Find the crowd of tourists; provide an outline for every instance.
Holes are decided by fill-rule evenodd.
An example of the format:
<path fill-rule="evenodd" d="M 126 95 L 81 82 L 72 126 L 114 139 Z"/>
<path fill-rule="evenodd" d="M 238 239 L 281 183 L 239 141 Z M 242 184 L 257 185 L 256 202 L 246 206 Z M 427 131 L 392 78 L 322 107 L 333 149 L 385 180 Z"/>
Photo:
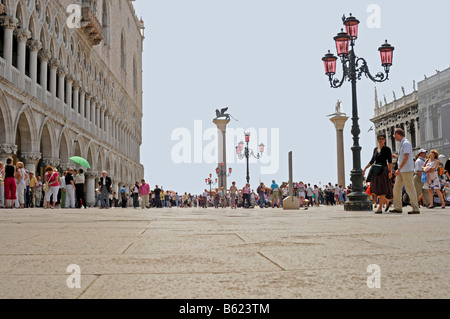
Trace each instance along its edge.
<path fill-rule="evenodd" d="M 450 159 L 447 160 L 435 150 L 420 149 L 417 158 L 413 159 L 411 143 L 405 138 L 404 130 L 398 128 L 393 135 L 400 145 L 398 154 L 393 154 L 390 148 L 385 145 L 386 136 L 381 134 L 377 137 L 378 145 L 374 150 L 372 158 L 363 171 L 363 176 L 369 170 L 364 186 L 367 193 L 371 196 L 377 213 L 387 212 L 392 204 L 391 213 L 401 213 L 404 206 L 411 205 L 413 210 L 408 213 L 413 214 L 420 213 L 419 207 L 423 206 L 430 209 L 439 206 L 443 208 L 450 204 Z M 179 193 L 165 190 L 157 185 L 153 188 L 143 179 L 135 183 L 128 191 L 123 185 L 117 194 L 113 189 L 111 179 L 104 170 L 95 189 L 95 206 L 105 210 L 113 207 L 156 208 L 185 207 L 244 208 L 282 208 L 284 199 L 289 195 L 289 185 L 286 181 L 278 185 L 274 179 L 270 185 L 260 182 L 256 189 L 248 183 L 238 189 L 234 181 L 229 189 L 219 188 L 204 190 L 203 194 Z M 44 181 L 33 172 L 25 170 L 23 162 L 17 162 L 14 166 L 12 158 L 8 158 L 5 164 L 0 161 L 0 208 L 25 208 L 42 207 L 46 209 L 63 208 L 88 208 L 85 196 L 85 177 L 82 169 L 76 170 L 72 168 L 60 173 L 57 169 L 50 166 L 45 167 Z M 317 207 L 323 205 L 343 205 L 351 191 L 351 185 L 345 186 L 330 183 L 314 185 L 300 181 L 293 183 L 292 195 L 298 197 L 300 208 Z M 397 159 L 395 166 L 393 159 Z"/>

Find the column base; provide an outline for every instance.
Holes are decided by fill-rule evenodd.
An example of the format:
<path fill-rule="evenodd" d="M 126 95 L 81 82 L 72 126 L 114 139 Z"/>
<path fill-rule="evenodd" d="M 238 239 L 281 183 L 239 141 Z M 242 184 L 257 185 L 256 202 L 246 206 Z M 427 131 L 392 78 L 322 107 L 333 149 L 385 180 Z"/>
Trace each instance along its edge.
<path fill-rule="evenodd" d="M 365 193 L 352 193 L 348 195 L 348 200 L 344 205 L 344 210 L 347 211 L 373 211 L 373 205 L 372 201 L 370 201 L 369 195 Z"/>

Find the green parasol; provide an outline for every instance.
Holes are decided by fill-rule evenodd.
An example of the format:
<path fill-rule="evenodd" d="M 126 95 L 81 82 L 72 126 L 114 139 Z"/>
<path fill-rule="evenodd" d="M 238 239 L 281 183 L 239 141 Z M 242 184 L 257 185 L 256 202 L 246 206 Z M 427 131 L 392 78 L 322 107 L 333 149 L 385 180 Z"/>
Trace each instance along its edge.
<path fill-rule="evenodd" d="M 90 165 L 87 160 L 83 158 L 78 156 L 73 156 L 75 157 L 71 157 L 70 160 L 76 163 L 77 164 L 78 164 L 89 169 L 91 168 Z"/>

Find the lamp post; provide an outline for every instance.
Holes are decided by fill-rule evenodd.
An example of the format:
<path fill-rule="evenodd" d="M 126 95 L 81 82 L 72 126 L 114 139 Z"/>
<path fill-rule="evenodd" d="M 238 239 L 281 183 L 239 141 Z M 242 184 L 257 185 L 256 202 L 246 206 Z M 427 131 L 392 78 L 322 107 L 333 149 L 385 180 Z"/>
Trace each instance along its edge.
<path fill-rule="evenodd" d="M 247 145 L 248 146 L 244 147 L 244 142 L 242 141 L 238 143 L 238 146 L 236 146 L 236 155 L 237 153 L 239 159 L 241 159 L 246 158 L 247 170 L 246 177 L 247 183 L 250 183 L 249 168 L 249 157 L 252 156 L 257 159 L 261 158 L 265 148 L 265 146 L 262 142 L 259 146 L 259 151 L 260 152 L 255 155 L 253 151 L 254 150 L 249 149 L 250 135 L 251 134 L 246 132 L 245 135 L 245 141 Z"/>
<path fill-rule="evenodd" d="M 372 210 L 372 204 L 368 196 L 364 191 L 361 164 L 361 148 L 359 141 L 360 128 L 358 123 L 357 94 L 356 86 L 357 80 L 361 80 L 363 74 L 372 81 L 381 83 L 389 79 L 389 72 L 392 65 L 394 47 L 387 43 L 387 40 L 379 49 L 381 57 L 381 63 L 384 68 L 384 73 L 380 72 L 373 76 L 370 72 L 366 60 L 356 56 L 354 48 L 356 40 L 358 36 L 358 26 L 360 22 L 350 14 L 347 19 L 344 14 L 342 19 L 346 29 L 344 33 L 343 28 L 339 34 L 334 37 L 338 57 L 335 56 L 329 51 L 322 59 L 325 69 L 325 73 L 328 77 L 332 88 L 340 88 L 346 80 L 351 81 L 352 93 L 352 132 L 354 144 L 352 148 L 353 158 L 353 168 L 351 172 L 352 192 L 348 197 L 348 201 L 344 205 L 345 211 L 363 211 Z M 334 78 L 336 71 L 336 62 L 340 58 L 343 70 L 342 79 Z"/>
<path fill-rule="evenodd" d="M 232 173 L 232 168 L 229 168 L 227 174 L 224 170 L 224 163 L 220 163 L 218 167 L 217 167 L 215 171 L 219 178 L 224 176 L 229 177 Z"/>
<path fill-rule="evenodd" d="M 205 183 L 210 186 L 210 196 L 213 196 L 211 195 L 212 193 L 212 185 L 218 184 L 216 183 L 218 182 L 217 177 L 214 182 L 212 179 L 212 174 L 211 174 L 208 176 L 210 177 L 205 179 Z"/>

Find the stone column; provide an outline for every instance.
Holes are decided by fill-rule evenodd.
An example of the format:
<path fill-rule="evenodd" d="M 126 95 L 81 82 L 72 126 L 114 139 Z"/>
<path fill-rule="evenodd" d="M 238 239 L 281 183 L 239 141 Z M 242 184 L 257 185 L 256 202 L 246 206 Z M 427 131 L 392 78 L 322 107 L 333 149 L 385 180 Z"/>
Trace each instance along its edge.
<path fill-rule="evenodd" d="M 65 98 L 69 111 L 73 108 L 72 99 L 73 87 L 73 83 L 75 79 L 74 75 L 72 74 L 67 74 L 66 79 L 66 98 Z"/>
<path fill-rule="evenodd" d="M 91 97 L 89 93 L 87 91 L 85 95 L 86 97 L 85 113 L 85 117 L 89 123 L 91 119 Z"/>
<path fill-rule="evenodd" d="M 72 107 L 77 115 L 79 114 L 79 100 L 80 82 L 76 80 L 75 80 L 72 85 L 73 89 L 73 94 Z"/>
<path fill-rule="evenodd" d="M 36 166 L 38 162 L 41 158 L 41 153 L 37 152 L 24 152 L 20 154 L 22 159 L 26 170 L 36 173 Z"/>
<path fill-rule="evenodd" d="M 95 203 L 95 190 L 96 186 L 95 184 L 95 180 L 98 175 L 98 172 L 92 171 L 88 171 L 90 172 L 86 172 L 86 180 L 85 184 L 86 188 L 85 192 L 86 194 L 86 201 L 88 206 L 93 206 Z"/>
<path fill-rule="evenodd" d="M 218 176 L 218 186 L 220 190 L 222 186 L 226 190 L 227 188 L 227 175 L 226 177 L 227 170 L 226 147 L 226 127 L 230 120 L 231 119 L 214 119 L 213 122 L 217 127 L 218 131 L 218 164 L 224 163 L 220 166 L 219 166 L 224 173 Z"/>
<path fill-rule="evenodd" d="M 345 175 L 344 145 L 343 132 L 345 125 L 346 121 L 350 118 L 343 113 L 339 113 L 341 114 L 337 114 L 330 119 L 334 124 L 336 129 L 337 145 L 337 159 L 338 185 L 346 186 Z"/>
<path fill-rule="evenodd" d="M 52 103 L 51 105 L 55 108 L 56 95 L 57 87 L 57 72 L 59 64 L 59 60 L 55 58 L 51 58 L 49 62 L 50 64 L 51 69 L 50 70 L 50 91 L 52 95 Z"/>
<path fill-rule="evenodd" d="M 44 97 L 46 96 L 46 92 L 48 91 L 47 83 L 48 71 L 48 62 L 51 58 L 51 54 L 49 50 L 41 49 L 38 54 L 40 61 L 40 80 L 41 86 L 43 89 L 43 93 Z"/>
<path fill-rule="evenodd" d="M 40 41 L 34 40 L 28 40 L 27 44 L 30 50 L 30 76 L 32 83 L 32 90 L 31 95 L 36 96 L 37 73 L 38 63 L 38 53 L 41 48 L 42 48 L 42 44 Z"/>
<path fill-rule="evenodd" d="M 19 87 L 24 88 L 26 60 L 26 46 L 27 42 L 31 35 L 30 31 L 24 29 L 20 29 L 19 28 L 15 29 L 14 33 L 17 38 L 18 42 L 18 59 L 19 81 Z"/>
<path fill-rule="evenodd" d="M 95 124 L 96 105 L 96 99 L 97 98 L 93 97 L 91 99 L 90 117 L 90 121 L 94 124 Z"/>
<path fill-rule="evenodd" d="M 5 71 L 5 76 L 9 81 L 11 78 L 11 71 L 12 61 L 13 39 L 13 35 L 14 31 L 18 25 L 19 22 L 18 19 L 13 16 L 0 16 L 0 24 L 4 29 L 4 58 L 6 62 Z"/>
<path fill-rule="evenodd" d="M 283 210 L 299 210 L 300 208 L 300 201 L 298 197 L 293 195 L 293 164 L 292 151 L 290 151 L 288 157 L 289 155 L 289 164 L 288 162 L 289 168 L 289 196 L 284 199 L 283 202 Z"/>
<path fill-rule="evenodd" d="M 79 106 L 79 113 L 82 119 L 83 117 L 84 119 L 85 111 L 86 93 L 86 91 L 84 87 L 80 87 Z"/>

